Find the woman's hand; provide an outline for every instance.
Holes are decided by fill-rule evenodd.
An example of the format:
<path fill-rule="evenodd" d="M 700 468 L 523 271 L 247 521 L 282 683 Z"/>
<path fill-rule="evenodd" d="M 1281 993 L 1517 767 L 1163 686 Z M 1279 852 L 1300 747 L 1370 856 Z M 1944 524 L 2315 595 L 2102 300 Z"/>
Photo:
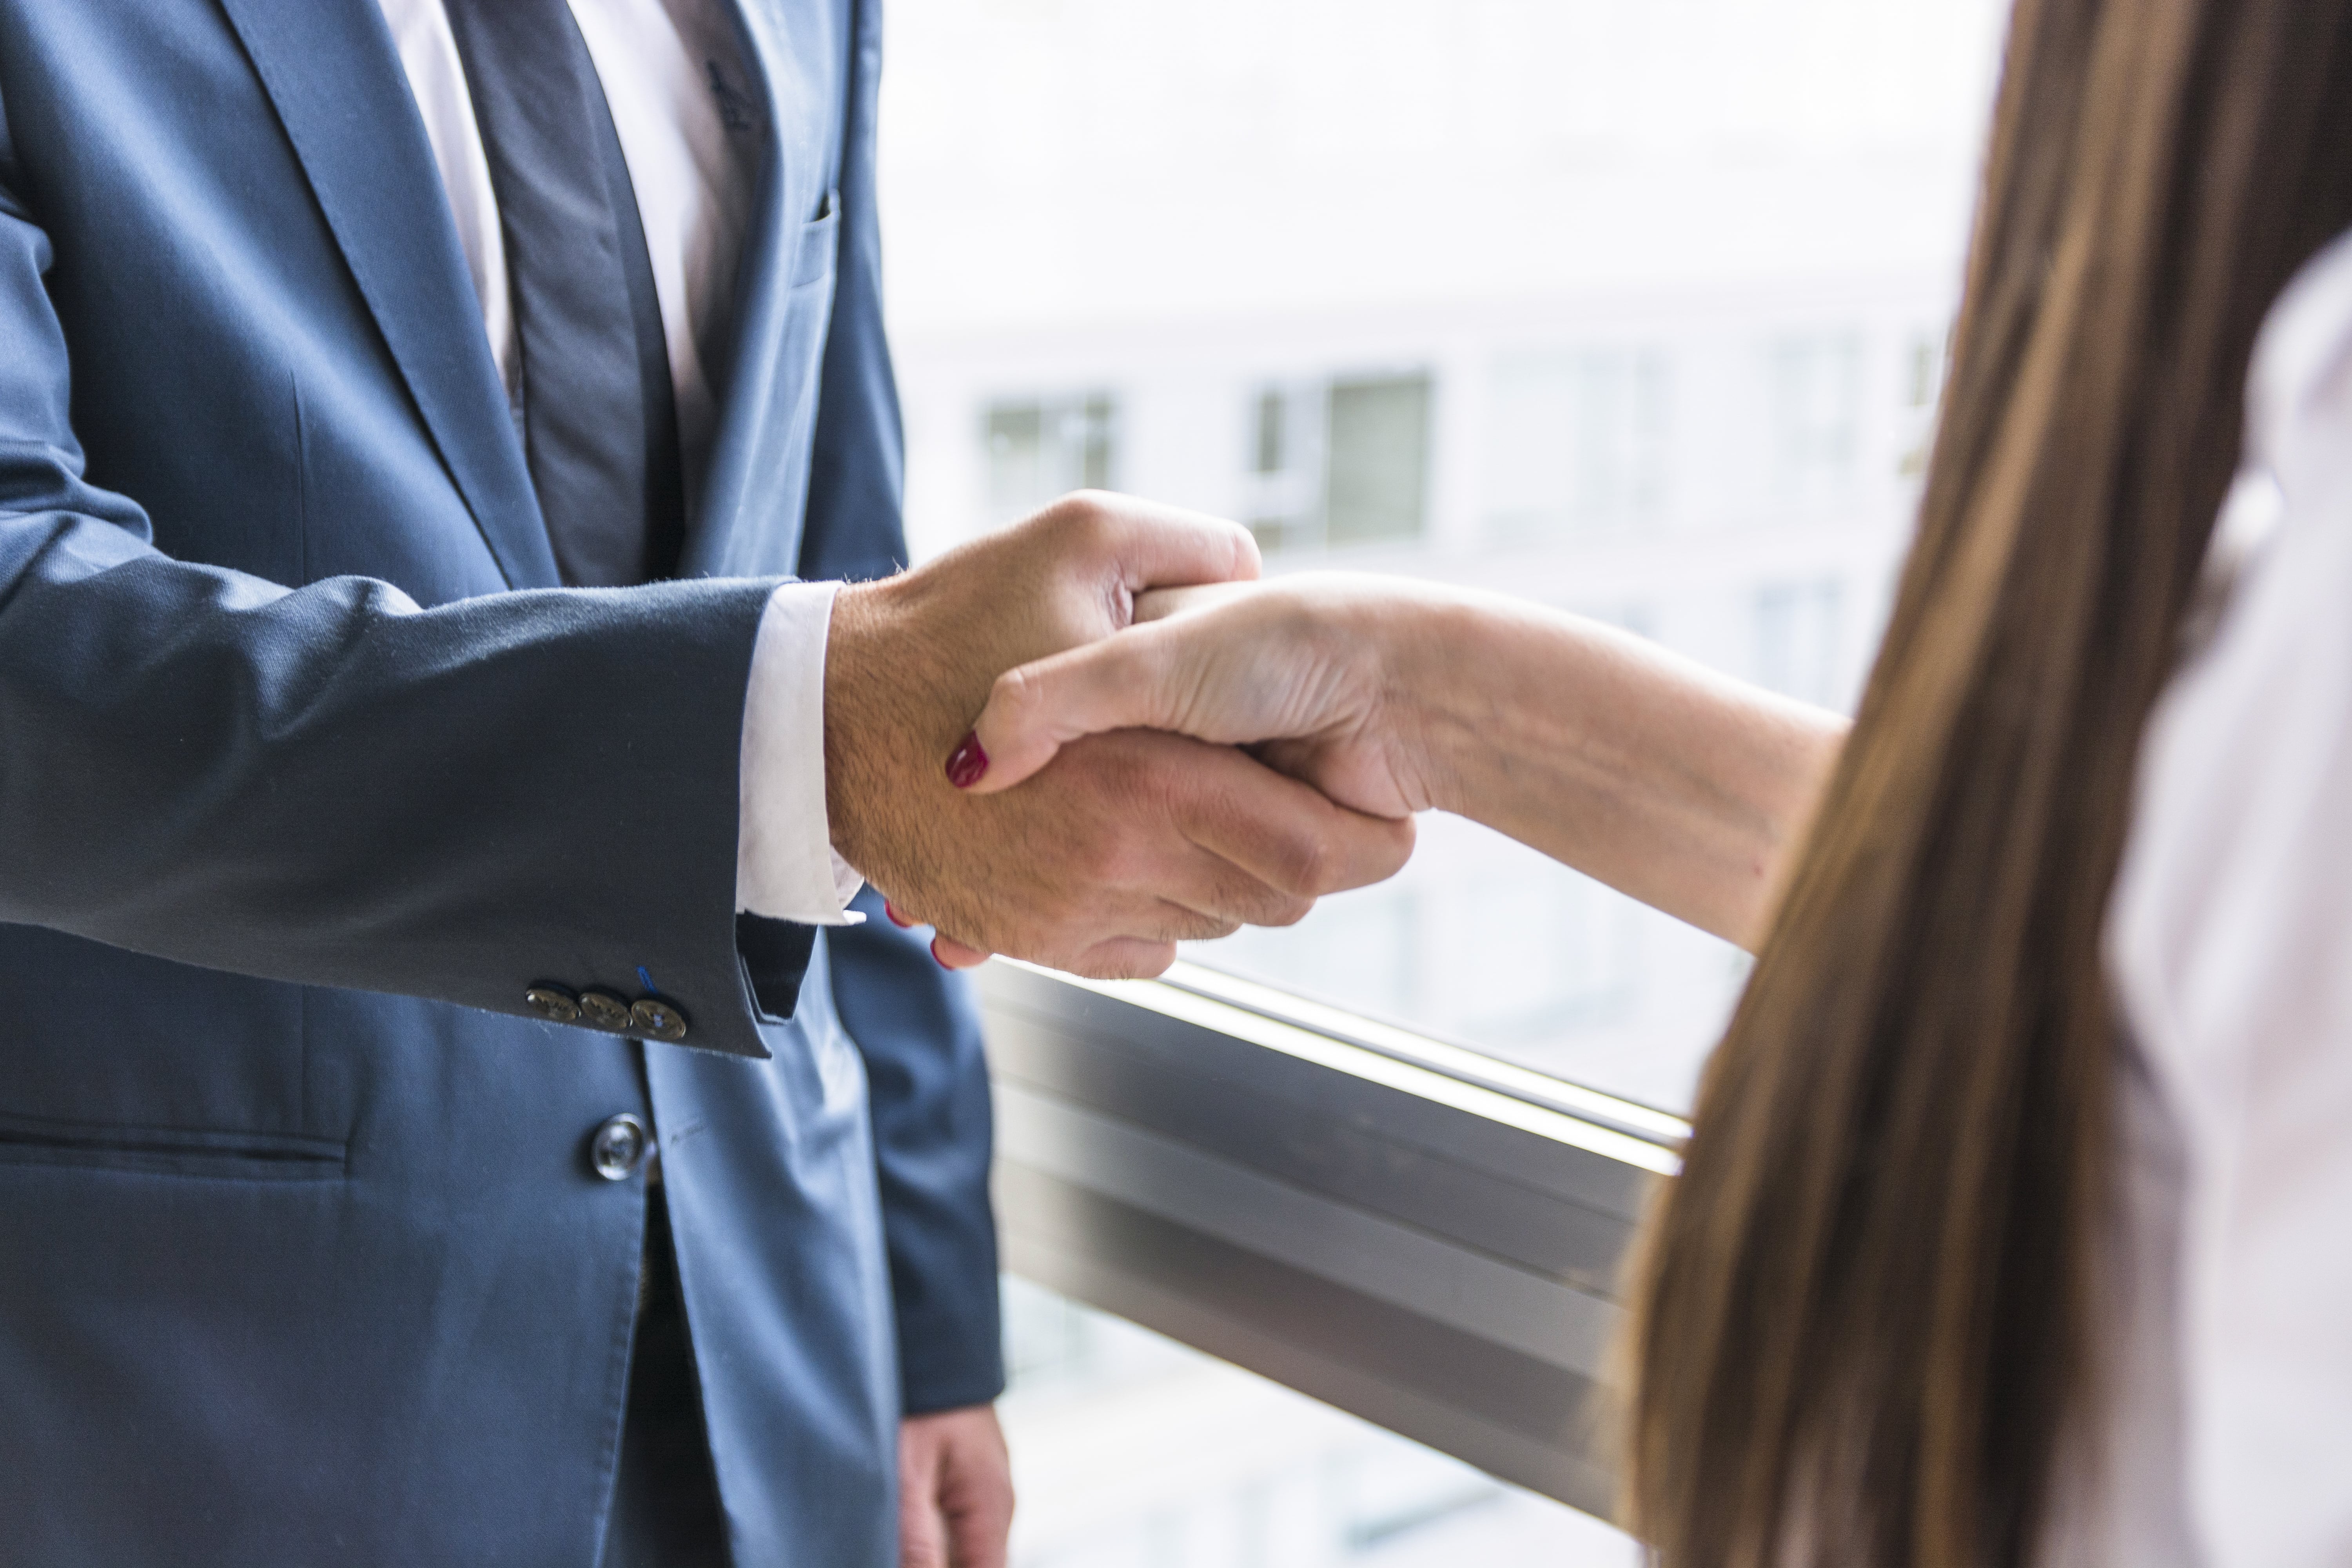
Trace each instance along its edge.
<path fill-rule="evenodd" d="M 1251 746 L 1266 763 L 1315 786 L 1337 803 L 1370 815 L 1400 818 L 1435 805 L 1427 757 L 1402 676 L 1427 648 L 1415 615 L 1437 595 L 1421 584 L 1328 573 L 1263 584 L 1171 590 L 1139 596 L 1135 628 L 1013 669 L 997 679 L 973 732 L 978 755 L 960 750 L 954 776 L 974 794 L 1008 789 L 1043 768 L 1062 747 L 1087 735 L 1132 727 L 1171 731 L 1212 742 Z"/>
<path fill-rule="evenodd" d="M 1744 945 L 1760 941 L 1790 847 L 1800 841 L 1844 738 L 1845 720 L 1727 678 L 1612 626 L 1508 596 L 1385 578 L 1329 574 L 1139 595 L 1135 627 L 1014 669 L 997 679 L 974 731 L 949 762 L 949 778 L 970 792 L 1005 790 L 1044 767 L 1063 746 L 1100 731 L 1149 727 L 1241 746 L 1360 813 L 1401 818 L 1431 806 L 1470 816 L 1675 917 Z M 950 946 L 950 963 L 979 956 Z"/>

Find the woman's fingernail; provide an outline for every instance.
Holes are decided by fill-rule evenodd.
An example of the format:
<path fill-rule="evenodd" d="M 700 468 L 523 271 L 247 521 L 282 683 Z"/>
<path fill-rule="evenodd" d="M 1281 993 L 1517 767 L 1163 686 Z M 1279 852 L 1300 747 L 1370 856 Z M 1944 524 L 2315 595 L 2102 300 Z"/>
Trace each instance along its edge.
<path fill-rule="evenodd" d="M 952 965 L 940 953 L 940 938 L 935 936 L 930 945 L 930 952 L 936 963 L 942 968 L 952 969 Z"/>
<path fill-rule="evenodd" d="M 893 903 L 886 900 L 885 910 L 887 917 L 897 926 L 902 929 L 910 929 L 915 923 L 901 913 Z"/>
<path fill-rule="evenodd" d="M 973 732 L 968 732 L 948 759 L 945 771 L 950 783 L 960 789 L 969 789 L 984 776 L 989 765 L 989 758 Z"/>

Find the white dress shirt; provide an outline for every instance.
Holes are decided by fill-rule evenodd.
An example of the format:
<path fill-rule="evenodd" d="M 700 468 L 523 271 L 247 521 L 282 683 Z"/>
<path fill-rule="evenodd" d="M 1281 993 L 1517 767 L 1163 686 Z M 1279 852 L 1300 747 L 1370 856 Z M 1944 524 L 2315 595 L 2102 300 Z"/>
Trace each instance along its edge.
<path fill-rule="evenodd" d="M 2169 683 L 2143 743 L 2135 816 L 2107 925 L 2108 963 L 2129 1036 L 2119 1142 L 2123 1170 L 2107 1349 L 2110 1382 L 2092 1466 L 2068 1489 L 2049 1561 L 2158 1568 L 2338 1568 L 2352 1562 L 2352 236 L 2307 265 L 2269 313 L 2250 374 L 2245 468 L 2224 514 L 2213 567 L 2235 577 L 2215 633 Z"/>
<path fill-rule="evenodd" d="M 759 142 L 743 105 L 756 102 L 727 0 L 568 0 L 605 93 L 638 205 L 667 342 L 689 509 L 715 433 L 719 405 L 707 365 L 719 362 L 758 168 Z M 757 914 L 814 924 L 856 923 L 864 917 L 845 908 L 862 880 L 830 847 L 824 766 L 824 664 L 835 584 L 783 585 L 770 601 L 755 638 L 740 753 L 737 908 Z M 442 0 L 379 0 L 434 152 L 497 366 L 512 387 L 517 339 L 498 209 L 478 125 Z"/>

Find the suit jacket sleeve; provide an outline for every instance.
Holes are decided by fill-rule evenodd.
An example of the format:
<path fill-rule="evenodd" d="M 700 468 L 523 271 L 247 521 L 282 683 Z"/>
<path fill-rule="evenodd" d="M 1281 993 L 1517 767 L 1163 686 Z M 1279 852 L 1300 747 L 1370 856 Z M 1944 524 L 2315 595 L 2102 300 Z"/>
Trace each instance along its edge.
<path fill-rule="evenodd" d="M 897 929 L 882 916 L 880 897 L 868 889 L 856 903 L 870 916 L 863 925 L 831 929 L 826 938 L 837 1011 L 866 1062 L 897 1328 L 904 1409 L 910 1415 L 986 1403 L 1003 1389 L 996 1237 L 988 1184 L 992 1148 L 992 1103 L 979 1016 L 965 978 L 944 972 L 929 955 L 927 935 Z"/>
<path fill-rule="evenodd" d="M 383 582 L 335 578 L 297 590 L 160 554 L 141 506 L 89 482 L 69 418 L 68 348 L 45 286 L 51 245 L 13 185 L 5 133 L 0 136 L 0 917 L 176 960 L 278 980 L 418 995 L 521 1015 L 536 981 L 664 993 L 688 1015 L 688 1043 L 764 1056 L 735 931 L 738 751 L 751 649 L 772 581 L 680 584 L 616 593 L 534 592 L 496 595 L 425 610 Z"/>
<path fill-rule="evenodd" d="M 992 1115 L 982 1034 L 967 982 L 931 961 L 924 938 L 891 926 L 871 889 L 856 904 L 869 916 L 862 926 L 832 929 L 827 937 L 837 1011 L 867 1063 L 877 1156 L 897 1321 L 905 1411 L 909 1415 L 985 1403 L 1003 1389 L 994 1224 L 988 1190 Z M 880 310 L 878 237 L 874 197 L 874 97 L 879 66 L 879 7 L 860 5 L 840 190 L 843 211 L 835 302 L 824 364 L 801 570 L 807 578 L 873 578 L 897 570 L 907 562 L 900 513 L 903 454 L 899 412 Z"/>

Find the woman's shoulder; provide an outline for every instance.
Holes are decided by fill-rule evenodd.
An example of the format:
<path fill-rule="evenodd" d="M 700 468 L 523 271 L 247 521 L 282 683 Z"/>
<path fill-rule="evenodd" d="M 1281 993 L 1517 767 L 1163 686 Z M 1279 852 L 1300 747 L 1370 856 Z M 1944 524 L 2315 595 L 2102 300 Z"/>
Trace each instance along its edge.
<path fill-rule="evenodd" d="M 2352 232 L 2329 243 L 2301 268 L 2270 308 L 2256 342 L 2248 381 L 2246 447 L 2248 463 L 2277 474 L 2283 485 L 2315 466 L 2324 470 L 2340 468 L 2352 453 Z"/>
<path fill-rule="evenodd" d="M 2258 338 L 2249 380 L 2245 461 L 2218 521 L 2207 574 L 2211 613 L 2156 708 L 2142 743 L 2133 822 L 2108 922 L 2110 952 L 2134 1029 L 2162 1060 L 2168 1023 L 2264 1006 L 2273 962 L 2300 943 L 2287 922 L 2327 913 L 2352 937 L 2352 900 L 2315 879 L 2352 872 L 2352 234 L 2316 254 L 2279 295 Z"/>

